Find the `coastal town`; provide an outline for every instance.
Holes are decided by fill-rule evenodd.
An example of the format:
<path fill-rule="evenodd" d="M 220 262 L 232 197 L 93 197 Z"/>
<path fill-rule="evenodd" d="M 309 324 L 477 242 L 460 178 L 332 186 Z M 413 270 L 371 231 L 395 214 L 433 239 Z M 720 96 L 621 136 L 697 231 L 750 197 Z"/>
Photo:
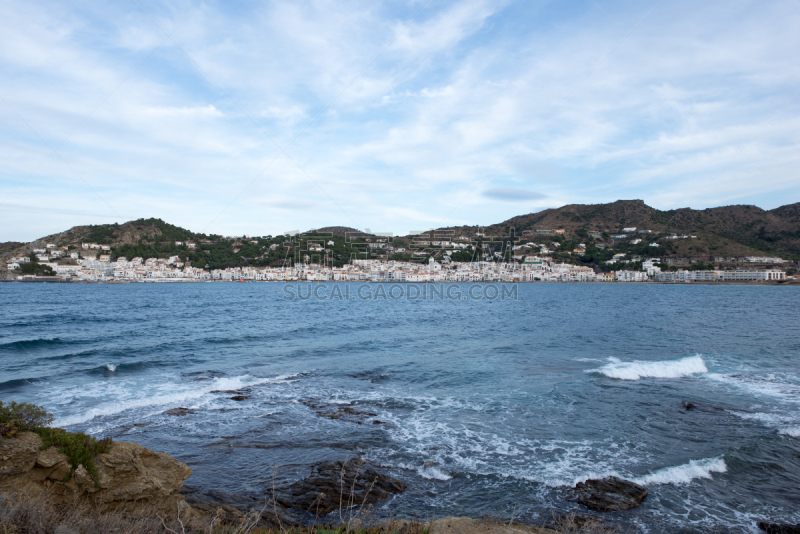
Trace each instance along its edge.
<path fill-rule="evenodd" d="M 201 268 L 177 255 L 164 258 L 113 256 L 111 246 L 84 242 L 78 250 L 50 243 L 41 248 L 35 248 L 30 255 L 11 258 L 6 267 L 12 279 L 19 281 L 42 281 L 44 277 L 23 273 L 32 261 L 39 268 L 48 270 L 59 281 L 88 282 L 201 282 L 224 281 L 292 282 L 303 281 L 418 283 L 439 282 L 619 282 L 786 282 L 791 262 L 775 257 L 717 258 L 729 266 L 711 269 L 679 268 L 694 263 L 691 259 L 645 258 L 620 252 L 604 262 L 609 270 L 600 270 L 587 266 L 558 261 L 547 255 L 548 246 L 531 242 L 508 243 L 504 250 L 476 255 L 475 261 L 454 261 L 454 253 L 465 248 L 479 250 L 483 247 L 444 240 L 417 240 L 411 256 L 417 261 L 394 259 L 385 254 L 389 239 L 376 238 L 374 243 L 367 237 L 366 249 L 385 253 L 362 258 L 355 255 L 346 263 L 334 265 L 328 254 L 335 241 L 303 241 L 304 251 L 295 245 L 282 266 L 247 266 L 218 269 Z M 578 258 L 585 252 L 585 244 L 578 244 L 573 252 Z M 180 247 L 195 248 L 197 243 L 176 242 Z M 399 255 L 408 252 L 403 248 L 399 248 Z M 690 235 L 667 238 L 691 238 Z"/>

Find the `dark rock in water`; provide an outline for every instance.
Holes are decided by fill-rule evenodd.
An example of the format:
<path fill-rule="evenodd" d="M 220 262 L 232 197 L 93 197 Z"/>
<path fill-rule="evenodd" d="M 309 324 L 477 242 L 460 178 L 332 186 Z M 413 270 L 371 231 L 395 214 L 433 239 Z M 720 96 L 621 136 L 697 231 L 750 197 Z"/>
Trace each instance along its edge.
<path fill-rule="evenodd" d="M 276 495 L 277 503 L 287 508 L 294 508 L 315 515 L 324 515 L 337 509 L 376 503 L 385 499 L 392 493 L 401 493 L 406 489 L 406 485 L 395 479 L 377 471 L 363 460 L 357 459 L 344 462 L 323 462 L 313 466 L 311 475 L 305 479 L 297 482 Z"/>
<path fill-rule="evenodd" d="M 687 411 L 696 408 L 696 406 L 694 403 L 688 402 L 684 402 L 684 407 Z"/>
<path fill-rule="evenodd" d="M 247 400 L 245 399 L 251 398 L 247 395 L 236 395 L 232 397 L 231 398 L 230 396 L 231 400 L 240 401 Z"/>
<path fill-rule="evenodd" d="M 385 422 L 376 419 L 371 422 L 374 424 L 382 424 Z"/>
<path fill-rule="evenodd" d="M 358 410 L 352 407 L 317 403 L 315 398 L 310 400 L 301 400 L 300 402 L 311 408 L 316 410 L 316 413 L 320 416 L 335 420 L 344 420 L 361 424 L 365 421 L 367 417 L 374 417 L 378 414 L 370 412 Z"/>
<path fill-rule="evenodd" d="M 612 476 L 602 479 L 590 479 L 583 483 L 578 483 L 571 491 L 569 499 L 596 511 L 612 511 L 632 509 L 639 505 L 648 493 L 646 488 L 637 484 L 617 477 Z"/>
<path fill-rule="evenodd" d="M 172 416 L 184 416 L 188 414 L 192 414 L 196 411 L 183 407 L 178 407 L 166 411 L 165 414 Z M 136 426 L 143 426 L 150 423 L 140 424 L 133 425 Z"/>
<path fill-rule="evenodd" d="M 435 466 L 437 463 L 433 461 L 426 461 L 423 467 L 425 469 Z"/>
<path fill-rule="evenodd" d="M 793 525 L 791 524 L 785 524 L 773 523 L 762 521 L 758 523 L 758 528 L 769 534 L 800 534 L 800 524 Z"/>

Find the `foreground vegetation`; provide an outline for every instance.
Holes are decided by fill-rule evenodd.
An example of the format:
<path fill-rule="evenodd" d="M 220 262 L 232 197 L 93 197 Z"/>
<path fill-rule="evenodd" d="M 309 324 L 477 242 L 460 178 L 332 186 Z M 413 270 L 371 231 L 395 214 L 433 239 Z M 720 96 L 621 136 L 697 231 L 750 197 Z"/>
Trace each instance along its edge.
<path fill-rule="evenodd" d="M 154 508 L 134 503 L 127 507 L 104 512 L 70 503 L 60 503 L 47 491 L 35 495 L 19 493 L 0 494 L 0 531 L 4 534 L 218 534 L 435 534 L 440 525 L 434 521 L 406 520 L 370 520 L 356 519 L 337 525 L 309 525 L 298 527 L 266 527 L 259 523 L 260 513 L 256 511 L 234 515 L 224 513 L 199 519 L 190 519 L 179 513 L 165 516 Z M 494 519 L 484 519 L 463 525 L 466 533 L 499 534 L 623 534 L 623 531 L 604 525 L 601 520 L 573 514 L 565 516 L 554 516 L 552 524 L 545 529 Z M 446 533 L 456 532 L 451 529 L 443 528 Z"/>
<path fill-rule="evenodd" d="M 110 534 L 114 533 L 137 534 L 188 534 L 192 533 L 219 534 L 429 534 L 430 526 L 418 521 L 386 521 L 365 525 L 354 522 L 335 526 L 267 527 L 259 525 L 260 513 L 256 511 L 236 516 L 217 515 L 203 519 L 188 519 L 177 513 L 166 516 L 149 506 L 132 503 L 129 507 L 103 512 L 75 503 L 60 503 L 47 491 L 37 494 L 13 493 L 0 495 L 0 531 L 4 534 Z"/>
<path fill-rule="evenodd" d="M 0 439 L 12 437 L 23 431 L 31 431 L 40 435 L 43 441 L 42 450 L 55 446 L 66 456 L 71 468 L 64 481 L 69 480 L 77 468 L 82 465 L 92 477 L 99 488 L 98 471 L 93 459 L 96 455 L 108 452 L 112 446 L 111 437 L 99 440 L 82 432 L 69 432 L 63 429 L 48 427 L 55 419 L 45 408 L 33 404 L 12 402 L 6 404 L 0 401 Z"/>

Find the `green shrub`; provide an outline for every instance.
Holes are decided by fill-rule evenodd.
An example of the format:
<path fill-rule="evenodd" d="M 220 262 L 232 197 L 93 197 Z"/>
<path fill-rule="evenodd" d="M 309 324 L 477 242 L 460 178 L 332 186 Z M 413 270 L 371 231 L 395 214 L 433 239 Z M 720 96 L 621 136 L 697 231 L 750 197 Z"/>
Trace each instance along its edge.
<path fill-rule="evenodd" d="M 79 465 L 83 465 L 95 481 L 95 485 L 99 488 L 99 473 L 93 460 L 96 455 L 109 452 L 112 444 L 111 438 L 106 438 L 99 440 L 82 432 L 73 433 L 59 428 L 45 428 L 35 428 L 35 432 L 39 434 L 43 440 L 42 450 L 52 446 L 57 446 L 61 452 L 65 454 L 71 466 L 69 474 L 65 477 L 65 481 L 69 480 Z"/>
<path fill-rule="evenodd" d="M 97 487 L 99 487 L 99 474 L 93 460 L 97 454 L 109 452 L 111 447 L 111 438 L 98 440 L 82 432 L 74 433 L 58 428 L 52 428 L 48 426 L 54 421 L 54 417 L 43 407 L 28 403 L 18 403 L 13 401 L 7 404 L 0 401 L 0 437 L 13 437 L 17 432 L 26 431 L 33 431 L 40 435 L 43 441 L 42 451 L 51 446 L 57 446 L 66 456 L 72 468 L 64 481 L 69 480 L 79 465 L 83 465 L 93 478 Z"/>
<path fill-rule="evenodd" d="M 12 436 L 18 431 L 33 430 L 40 427 L 44 427 L 52 423 L 54 419 L 52 415 L 46 412 L 45 408 L 28 403 L 18 403 L 13 401 L 7 404 L 0 401 L 0 437 Z"/>

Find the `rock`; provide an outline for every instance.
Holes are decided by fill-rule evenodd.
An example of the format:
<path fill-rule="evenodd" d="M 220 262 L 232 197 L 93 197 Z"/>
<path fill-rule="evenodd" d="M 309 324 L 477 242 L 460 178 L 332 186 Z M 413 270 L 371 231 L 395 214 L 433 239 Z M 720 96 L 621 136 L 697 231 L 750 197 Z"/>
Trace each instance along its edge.
<path fill-rule="evenodd" d="M 37 434 L 30 432 L 20 432 L 15 437 L 7 438 L 3 438 L 0 442 L 0 481 L 6 478 L 11 477 L 18 476 L 28 472 L 34 468 L 39 450 L 42 444 L 41 438 Z"/>
<path fill-rule="evenodd" d="M 167 415 L 174 416 L 184 416 L 188 414 L 192 414 L 197 413 L 193 410 L 188 408 L 182 407 L 177 407 L 163 412 Z M 133 426 L 143 426 L 145 425 L 140 423 Z"/>
<path fill-rule="evenodd" d="M 49 488 L 53 494 L 67 502 L 73 502 L 76 498 L 85 505 L 95 507 L 101 511 L 112 510 L 123 504 L 139 503 L 152 505 L 157 508 L 174 512 L 178 503 L 184 497 L 177 493 L 192 472 L 189 467 L 165 453 L 158 453 L 134 443 L 114 442 L 109 452 L 97 455 L 93 460 L 98 471 L 99 489 L 91 475 L 83 465 L 79 465 L 68 480 L 64 480 L 72 470 L 65 455 L 54 446 L 42 451 L 42 441 L 40 435 L 30 432 L 21 432 L 16 437 L 0 440 L 0 458 L 8 458 L 0 462 L 0 491 L 34 491 Z"/>
<path fill-rule="evenodd" d="M 331 419 L 336 420 L 340 419 L 359 424 L 363 424 L 368 417 L 375 417 L 377 414 L 371 412 L 358 410 L 350 406 L 345 406 L 326 404 L 315 402 L 319 399 L 312 399 L 308 400 L 301 400 L 300 402 L 315 410 L 318 415 Z M 373 421 L 374 424 L 380 424 L 380 422 L 376 423 Z"/>
<path fill-rule="evenodd" d="M 371 422 L 374 424 L 384 424 L 384 422 L 376 419 Z"/>
<path fill-rule="evenodd" d="M 602 479 L 590 479 L 585 482 L 579 483 L 572 489 L 569 499 L 596 511 L 608 511 L 627 510 L 638 506 L 647 495 L 647 489 L 637 484 L 617 477 L 612 476 Z"/>
<path fill-rule="evenodd" d="M 60 462 L 46 477 L 50 480 L 64 482 L 67 478 L 71 471 L 71 467 L 65 457 L 64 461 Z"/>
<path fill-rule="evenodd" d="M 66 456 L 55 447 L 49 447 L 49 448 L 38 453 L 35 460 L 35 465 L 38 467 L 47 468 L 51 468 L 60 463 L 65 462 L 67 460 Z"/>
<path fill-rule="evenodd" d="M 758 523 L 758 528 L 769 534 L 800 534 L 800 524 L 793 525 L 789 524 L 772 523 L 764 521 Z"/>
<path fill-rule="evenodd" d="M 305 479 L 295 483 L 285 490 L 278 492 L 276 499 L 278 503 L 287 508 L 294 508 L 315 515 L 324 515 L 337 509 L 376 503 L 385 499 L 392 493 L 401 493 L 406 489 L 406 485 L 395 479 L 377 471 L 363 460 L 358 459 L 345 462 L 322 462 L 313 466 L 311 475 Z"/>
<path fill-rule="evenodd" d="M 684 405 L 685 410 L 687 410 L 688 411 L 693 409 L 697 407 L 696 406 L 694 403 L 689 402 L 685 402 Z"/>
<path fill-rule="evenodd" d="M 242 401 L 247 399 L 251 397 L 248 396 L 246 395 L 234 395 L 236 396 L 230 397 L 231 400 L 238 401 Z"/>
<path fill-rule="evenodd" d="M 438 464 L 435 463 L 437 462 L 431 461 L 426 461 L 423 467 L 425 469 L 432 467 Z"/>

